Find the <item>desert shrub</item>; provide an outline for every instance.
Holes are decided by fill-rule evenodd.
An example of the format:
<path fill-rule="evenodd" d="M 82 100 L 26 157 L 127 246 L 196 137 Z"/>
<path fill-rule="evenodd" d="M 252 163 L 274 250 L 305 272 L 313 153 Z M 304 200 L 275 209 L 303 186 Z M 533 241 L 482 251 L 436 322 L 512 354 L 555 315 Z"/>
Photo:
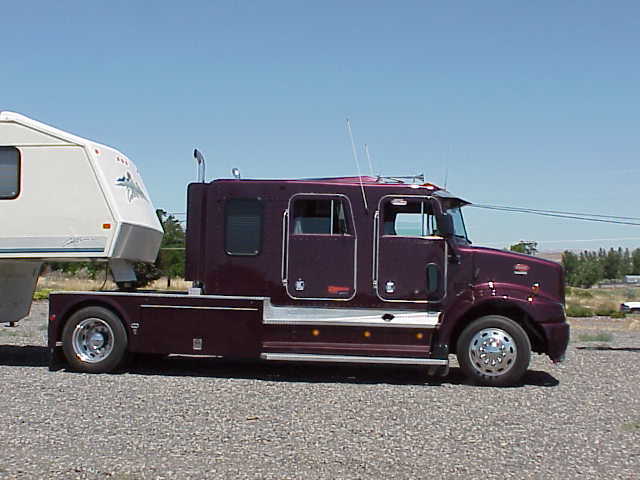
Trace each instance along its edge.
<path fill-rule="evenodd" d="M 52 290 L 50 289 L 42 289 L 34 292 L 33 296 L 33 300 L 47 300 Z"/>
<path fill-rule="evenodd" d="M 615 311 L 610 314 L 611 319 L 612 318 L 617 318 L 615 319 L 625 318 L 626 316 L 624 312 L 616 311 Z"/>
<path fill-rule="evenodd" d="M 613 340 L 613 334 L 606 332 L 591 334 L 582 334 L 578 335 L 578 340 L 584 342 L 609 342 Z"/>
<path fill-rule="evenodd" d="M 618 309 L 613 306 L 609 304 L 605 304 L 603 305 L 599 305 L 595 310 L 595 314 L 599 316 L 610 316 L 614 313 L 618 311 Z"/>
<path fill-rule="evenodd" d="M 574 304 L 569 304 L 566 308 L 566 315 L 570 317 L 589 317 L 593 316 L 593 311 L 588 307 L 580 305 Z"/>
<path fill-rule="evenodd" d="M 593 298 L 593 293 L 588 290 L 577 288 L 573 287 L 575 288 L 571 288 L 571 291 L 570 295 L 571 295 L 578 298 Z"/>

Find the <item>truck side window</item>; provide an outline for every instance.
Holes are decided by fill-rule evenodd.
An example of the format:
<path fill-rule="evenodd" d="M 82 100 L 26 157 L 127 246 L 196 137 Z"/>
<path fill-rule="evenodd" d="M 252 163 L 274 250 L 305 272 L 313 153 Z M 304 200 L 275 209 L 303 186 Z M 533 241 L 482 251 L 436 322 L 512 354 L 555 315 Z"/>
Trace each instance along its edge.
<path fill-rule="evenodd" d="M 293 234 L 315 234 L 338 235 L 349 234 L 347 220 L 344 205 L 342 199 L 296 199 L 293 205 Z"/>
<path fill-rule="evenodd" d="M 262 231 L 263 213 L 262 202 L 257 199 L 230 199 L 226 201 L 225 210 L 225 249 L 228 255 L 249 256 L 254 256 L 260 253 L 262 238 Z"/>
<path fill-rule="evenodd" d="M 14 199 L 19 195 L 20 183 L 20 154 L 17 148 L 13 147 L 0 147 L 0 199 Z"/>
<path fill-rule="evenodd" d="M 436 229 L 436 222 L 429 202 L 420 200 L 409 199 L 393 198 L 385 202 L 383 210 L 383 235 L 399 236 L 420 237 L 428 236 L 437 234 Z"/>

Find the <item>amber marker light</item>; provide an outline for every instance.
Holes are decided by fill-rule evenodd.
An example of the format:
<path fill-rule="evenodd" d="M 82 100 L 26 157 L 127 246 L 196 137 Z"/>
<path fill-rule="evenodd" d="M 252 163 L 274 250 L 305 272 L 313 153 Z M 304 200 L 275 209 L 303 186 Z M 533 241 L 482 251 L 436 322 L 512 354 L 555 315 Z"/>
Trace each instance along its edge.
<path fill-rule="evenodd" d="M 416 334 L 416 338 L 419 340 L 423 339 L 424 335 L 423 333 L 419 332 Z"/>
<path fill-rule="evenodd" d="M 107 230 L 111 229 L 111 224 L 109 223 L 104 223 L 103 225 L 102 223 L 102 228 L 106 230 Z"/>
<path fill-rule="evenodd" d="M 318 335 L 319 337 L 320 331 L 317 329 L 313 329 L 311 333 L 312 333 L 312 335 L 317 337 Z"/>
<path fill-rule="evenodd" d="M 364 331 L 363 336 L 366 338 L 370 338 L 371 336 L 371 332 L 369 331 Z"/>

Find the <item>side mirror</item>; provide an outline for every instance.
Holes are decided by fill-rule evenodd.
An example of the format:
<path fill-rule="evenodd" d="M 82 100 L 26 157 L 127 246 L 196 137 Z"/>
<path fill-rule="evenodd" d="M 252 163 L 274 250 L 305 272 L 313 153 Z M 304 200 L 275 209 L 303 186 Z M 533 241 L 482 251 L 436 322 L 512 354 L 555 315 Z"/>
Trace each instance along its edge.
<path fill-rule="evenodd" d="M 453 217 L 447 213 L 443 213 L 437 217 L 437 224 L 439 233 L 445 238 L 453 237 L 454 233 Z"/>

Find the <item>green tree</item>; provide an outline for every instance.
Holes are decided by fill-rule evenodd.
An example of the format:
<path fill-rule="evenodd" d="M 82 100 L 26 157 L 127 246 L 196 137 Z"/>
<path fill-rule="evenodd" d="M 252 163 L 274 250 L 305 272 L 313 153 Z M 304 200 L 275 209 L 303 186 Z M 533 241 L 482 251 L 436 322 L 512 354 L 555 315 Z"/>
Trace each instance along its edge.
<path fill-rule="evenodd" d="M 619 273 L 619 277 L 621 278 L 632 273 L 633 267 L 631 257 L 631 253 L 627 247 L 622 254 L 621 267 Z"/>
<path fill-rule="evenodd" d="M 171 287 L 171 279 L 177 277 L 183 277 L 185 266 L 185 232 L 179 220 L 174 216 L 159 208 L 156 212 L 165 232 L 163 238 L 161 245 L 161 249 L 155 264 L 163 276 L 167 277 L 167 287 Z"/>
<path fill-rule="evenodd" d="M 632 272 L 632 273 L 636 275 L 640 275 L 640 248 L 636 248 L 631 254 Z"/>
<path fill-rule="evenodd" d="M 621 267 L 621 262 L 622 258 L 618 251 L 611 248 L 603 258 L 603 274 L 604 278 L 609 279 L 614 279 L 619 278 L 619 274 Z"/>
<path fill-rule="evenodd" d="M 535 255 L 538 251 L 537 242 L 533 241 L 521 241 L 509 247 L 510 250 L 516 252 L 531 255 Z"/>
<path fill-rule="evenodd" d="M 583 261 L 580 265 L 578 270 L 577 279 L 578 286 L 582 288 L 590 288 L 600 280 L 602 279 L 602 268 L 600 264 L 596 261 L 590 260 L 592 261 Z"/>
<path fill-rule="evenodd" d="M 571 286 L 577 286 L 577 279 L 580 262 L 579 256 L 570 251 L 565 251 L 562 255 L 562 264 L 565 271 L 565 275 L 566 283 Z"/>
<path fill-rule="evenodd" d="M 136 274 L 137 279 L 135 287 L 144 287 L 148 285 L 162 276 L 162 273 L 155 263 L 138 262 L 134 264 L 134 270 Z"/>

